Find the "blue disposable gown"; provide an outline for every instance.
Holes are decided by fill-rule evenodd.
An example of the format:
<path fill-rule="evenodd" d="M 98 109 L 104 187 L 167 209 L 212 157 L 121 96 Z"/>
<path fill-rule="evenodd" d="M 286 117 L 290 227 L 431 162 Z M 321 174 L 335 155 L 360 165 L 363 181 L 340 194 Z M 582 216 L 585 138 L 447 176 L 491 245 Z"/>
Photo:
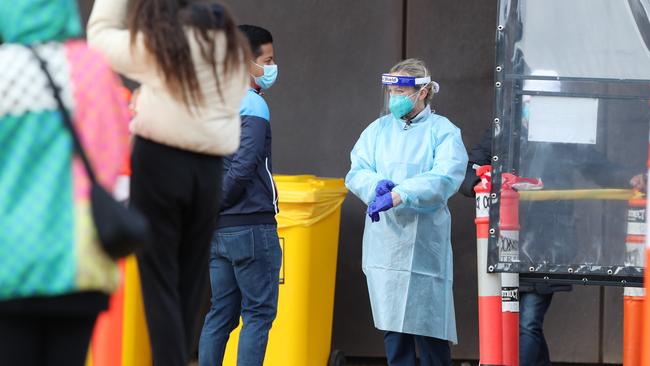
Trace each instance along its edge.
<path fill-rule="evenodd" d="M 405 122 L 388 115 L 375 121 L 363 132 L 351 153 L 351 169 L 346 178 L 346 186 L 367 205 L 375 198 L 375 188 L 381 179 L 391 179 L 397 186 L 392 190 L 400 195 L 403 203 L 397 207 L 380 214 L 380 222 L 374 223 L 366 216 L 363 244 L 362 265 L 367 281 L 375 325 L 378 329 L 432 337 L 457 342 L 453 296 L 453 266 L 450 236 L 451 222 L 447 201 L 458 189 L 464 178 L 468 159 L 461 137 L 460 130 L 446 118 L 435 114 L 427 106 L 412 122 L 411 128 L 404 130 Z"/>

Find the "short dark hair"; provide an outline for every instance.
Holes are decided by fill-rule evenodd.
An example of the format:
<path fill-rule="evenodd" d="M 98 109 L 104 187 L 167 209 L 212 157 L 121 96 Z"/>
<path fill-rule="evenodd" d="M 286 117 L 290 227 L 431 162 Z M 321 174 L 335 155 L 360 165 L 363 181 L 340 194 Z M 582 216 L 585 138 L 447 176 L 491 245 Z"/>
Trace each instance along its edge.
<path fill-rule="evenodd" d="M 261 46 L 265 44 L 273 43 L 273 37 L 269 31 L 261 27 L 253 25 L 238 25 L 239 29 L 246 37 L 249 41 L 252 53 L 256 57 L 260 56 L 261 52 Z"/>

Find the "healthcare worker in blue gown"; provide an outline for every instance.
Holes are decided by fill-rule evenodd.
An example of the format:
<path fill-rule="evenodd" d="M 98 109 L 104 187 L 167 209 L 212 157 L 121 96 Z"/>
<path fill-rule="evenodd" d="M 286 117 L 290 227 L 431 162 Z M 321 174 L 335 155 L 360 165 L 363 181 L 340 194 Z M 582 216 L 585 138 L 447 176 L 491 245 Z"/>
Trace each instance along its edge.
<path fill-rule="evenodd" d="M 423 366 L 451 365 L 449 342 L 457 343 L 453 293 L 453 268 L 451 241 L 451 219 L 447 204 L 448 199 L 456 193 L 464 177 L 468 159 L 459 129 L 446 118 L 432 112 L 430 105 L 434 93 L 438 92 L 438 84 L 432 81 L 426 65 L 421 60 L 407 59 L 394 66 L 388 74 L 381 75 L 385 98 L 384 114 L 364 130 L 351 153 L 351 169 L 346 177 L 346 186 L 368 206 L 363 239 L 362 267 L 366 276 L 375 326 L 386 333 L 384 339 L 389 366 L 416 366 L 416 346 Z"/>

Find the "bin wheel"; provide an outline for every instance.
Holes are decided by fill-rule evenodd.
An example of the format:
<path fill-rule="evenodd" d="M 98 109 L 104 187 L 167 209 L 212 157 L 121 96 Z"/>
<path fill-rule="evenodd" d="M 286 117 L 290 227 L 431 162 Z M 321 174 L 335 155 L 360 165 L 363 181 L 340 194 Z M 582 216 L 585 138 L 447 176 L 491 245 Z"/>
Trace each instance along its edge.
<path fill-rule="evenodd" d="M 333 350 L 330 355 L 328 366 L 344 366 L 346 365 L 346 361 L 345 354 L 340 350 Z"/>

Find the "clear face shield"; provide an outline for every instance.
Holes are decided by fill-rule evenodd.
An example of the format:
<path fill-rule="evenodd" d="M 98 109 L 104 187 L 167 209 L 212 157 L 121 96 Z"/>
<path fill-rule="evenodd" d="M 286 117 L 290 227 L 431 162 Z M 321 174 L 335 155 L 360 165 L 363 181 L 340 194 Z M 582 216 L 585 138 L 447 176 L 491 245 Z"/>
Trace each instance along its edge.
<path fill-rule="evenodd" d="M 382 90 L 383 102 L 379 117 L 391 114 L 398 119 L 408 119 L 416 107 L 424 102 L 425 97 L 424 90 L 431 84 L 431 92 L 436 93 L 439 91 L 439 85 L 428 76 L 424 77 L 417 77 L 395 74 L 396 75 L 386 74 L 382 74 Z"/>

